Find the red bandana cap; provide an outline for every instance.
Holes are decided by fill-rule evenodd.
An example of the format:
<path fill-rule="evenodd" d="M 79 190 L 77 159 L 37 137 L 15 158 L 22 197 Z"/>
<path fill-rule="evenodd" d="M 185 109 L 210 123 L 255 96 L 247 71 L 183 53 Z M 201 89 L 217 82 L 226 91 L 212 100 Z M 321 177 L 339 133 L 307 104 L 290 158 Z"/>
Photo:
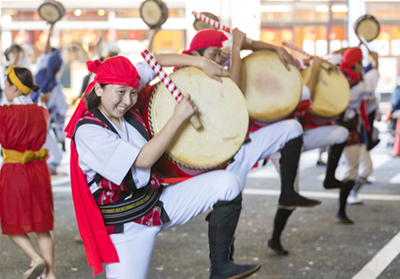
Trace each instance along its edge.
<path fill-rule="evenodd" d="M 342 62 L 340 66 L 340 69 L 345 72 L 345 75 L 350 83 L 359 82 L 360 80 L 360 76 L 350 68 L 359 62 L 362 61 L 363 57 L 361 49 L 357 47 L 353 47 L 355 48 L 350 48 L 346 50 L 343 54 L 343 58 Z"/>
<path fill-rule="evenodd" d="M 84 98 L 85 95 L 93 89 L 96 83 L 107 84 L 113 84 L 134 87 L 136 90 L 139 86 L 140 77 L 136 69 L 130 61 L 126 57 L 120 56 L 115 56 L 104 60 L 102 63 L 100 60 L 88 61 L 86 63 L 89 71 L 95 74 L 94 81 L 89 84 L 82 97 L 79 104 L 76 109 L 69 122 L 65 129 L 68 138 L 72 138 L 76 125 L 83 113 L 86 108 Z"/>
<path fill-rule="evenodd" d="M 217 30 L 211 29 L 205 29 L 197 32 L 197 33 L 193 38 L 190 44 L 190 49 L 186 51 L 183 52 L 183 54 L 187 54 L 191 53 L 196 50 L 207 47 L 217 47 L 222 48 L 223 44 L 222 43 L 228 39 L 224 34 L 223 32 Z"/>

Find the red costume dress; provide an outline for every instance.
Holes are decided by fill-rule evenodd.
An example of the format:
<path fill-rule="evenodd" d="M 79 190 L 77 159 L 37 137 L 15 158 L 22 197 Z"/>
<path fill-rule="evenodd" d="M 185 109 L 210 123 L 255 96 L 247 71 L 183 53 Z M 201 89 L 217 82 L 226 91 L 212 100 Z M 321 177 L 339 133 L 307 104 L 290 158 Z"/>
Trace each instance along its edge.
<path fill-rule="evenodd" d="M 2 232 L 4 234 L 24 234 L 32 232 L 45 232 L 53 230 L 54 221 L 53 198 L 49 168 L 44 160 L 36 160 L 25 163 L 6 163 L 6 159 L 0 173 L 0 213 Z M 48 114 L 47 110 L 34 104 L 26 105 L 13 105 L 0 107 L 0 143 L 3 149 L 12 151 L 16 151 L 27 154 L 25 151 L 36 151 L 40 150 L 46 140 Z"/>

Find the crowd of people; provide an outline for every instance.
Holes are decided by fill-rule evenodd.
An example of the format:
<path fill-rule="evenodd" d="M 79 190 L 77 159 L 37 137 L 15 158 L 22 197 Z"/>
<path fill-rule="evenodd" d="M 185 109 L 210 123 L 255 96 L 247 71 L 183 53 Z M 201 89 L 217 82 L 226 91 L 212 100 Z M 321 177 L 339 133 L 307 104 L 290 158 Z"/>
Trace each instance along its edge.
<path fill-rule="evenodd" d="M 65 150 L 65 137 L 71 138 L 71 186 L 78 226 L 89 264 L 96 275 L 103 271 L 104 263 L 108 279 L 146 278 L 157 233 L 183 224 L 199 214 L 211 210 L 207 216 L 210 257 L 209 278 L 244 278 L 260 269 L 260 264 L 237 264 L 233 259 L 235 233 L 240 215 L 246 176 L 256 163 L 262 160 L 271 160 L 280 175 L 281 192 L 275 217 L 273 232 L 267 244 L 278 255 L 288 255 L 281 242 L 281 235 L 289 218 L 297 207 L 315 207 L 322 202 L 299 195 L 299 160 L 302 152 L 314 149 L 327 150 L 326 174 L 322 185 L 326 190 L 339 189 L 340 193 L 336 221 L 341 224 L 354 224 L 346 212 L 347 203 L 361 203 L 357 195 L 373 169 L 369 151 L 379 143 L 373 124 L 380 116 L 375 90 L 378 80 L 378 56 L 373 51 L 369 53 L 370 63 L 364 68 L 362 51 L 358 46 L 335 51 L 328 60 L 316 56 L 312 61 L 297 60 L 283 47 L 259 41 L 246 42 L 246 34 L 234 28 L 229 46 L 222 46 L 228 39 L 223 32 L 212 29 L 199 30 L 190 43 L 190 48 L 182 54 L 154 54 L 160 66 L 179 68 L 189 66 L 200 68 L 208 76 L 220 81 L 220 77 L 230 77 L 240 89 L 242 82 L 242 68 L 241 49 L 274 51 L 288 70 L 302 71 L 305 64 L 310 64 L 310 76 L 302 87 L 302 100 L 314 99 L 319 71 L 342 72 L 347 79 L 350 90 L 350 101 L 345 111 L 334 119 L 320 121 L 306 109 L 299 110 L 286 119 L 267 124 L 250 120 L 248 137 L 225 170 L 215 170 L 191 177 L 183 177 L 177 182 L 168 183 L 154 166 L 187 121 L 199 109 L 188 94 L 177 106 L 164 128 L 152 138 L 143 120 L 143 108 L 139 106 L 138 99 L 148 97 L 144 92 L 156 74 L 145 61 L 135 65 L 115 51 L 109 51 L 107 55 L 86 63 L 90 73 L 86 76 L 78 104 L 66 128 L 64 121 L 68 106 L 59 77 L 63 62 L 60 51 L 50 46 L 52 23 L 44 52 L 37 60 L 37 73 L 33 76 L 22 46 L 14 44 L 4 52 L 8 64 L 3 68 L 2 103 L 0 110 L 0 143 L 3 149 L 4 162 L 0 176 L 0 212 L 2 233 L 10 236 L 11 240 L 31 258 L 31 266 L 24 274 L 24 278 L 56 278 L 54 271 L 54 243 L 51 233 L 54 227 L 54 215 L 51 174 L 55 174 Z M 341 157 L 344 158 L 346 169 L 345 179 L 341 181 L 334 176 Z M 36 232 L 41 252 L 36 251 L 27 233 Z M 398 94 L 393 94 L 397 104 L 393 111 L 398 110 Z M 14 210 L 7 210 L 11 202 Z M 12 179 L 18 174 L 19 180 Z"/>

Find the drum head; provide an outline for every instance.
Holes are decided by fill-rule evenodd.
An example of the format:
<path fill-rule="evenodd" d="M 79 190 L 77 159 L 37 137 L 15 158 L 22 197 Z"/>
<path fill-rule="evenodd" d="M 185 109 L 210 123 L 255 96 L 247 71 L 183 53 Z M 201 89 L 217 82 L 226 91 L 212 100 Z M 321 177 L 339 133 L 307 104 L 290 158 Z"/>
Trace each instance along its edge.
<path fill-rule="evenodd" d="M 380 31 L 380 25 L 376 18 L 371 15 L 365 15 L 363 16 L 362 16 L 356 21 L 355 26 L 355 31 L 356 35 L 364 37 L 364 39 L 368 42 L 375 40 L 378 36 Z"/>
<path fill-rule="evenodd" d="M 271 122 L 283 119 L 292 113 L 296 108 L 300 100 L 302 91 L 302 80 L 300 72 L 294 66 L 290 65 L 290 70 L 289 72 L 280 61 L 275 51 L 263 50 L 254 52 L 243 59 L 242 84 L 242 90 L 245 97 L 249 114 L 252 119 L 263 122 Z"/>
<path fill-rule="evenodd" d="M 205 75 L 201 70 L 193 67 L 188 67 L 176 71 L 169 76 L 184 95 L 190 94 L 192 99 L 198 108 L 199 116 L 204 129 L 197 130 L 188 122 L 182 125 L 170 146 L 165 153 L 170 160 L 183 167 L 196 170 L 207 170 L 225 165 L 239 150 L 245 139 L 247 132 L 249 120 L 244 98 L 240 90 L 230 78 L 222 78 L 223 82 L 219 83 Z M 149 106 L 149 126 L 153 136 L 160 132 L 174 112 L 176 101 L 164 84 L 159 84 L 152 96 Z"/>
<path fill-rule="evenodd" d="M 350 88 L 348 83 L 345 77 L 341 72 L 335 73 L 333 72 L 329 75 L 326 70 L 320 67 L 317 84 L 316 84 L 314 97 L 312 101 L 313 110 L 310 112 L 316 115 L 325 118 L 329 118 L 337 116 L 341 114 L 347 107 L 349 103 L 350 95 Z M 302 71 L 302 75 L 304 83 L 306 83 L 308 79 L 311 72 L 309 67 Z"/>
<path fill-rule="evenodd" d="M 65 12 L 65 10 L 61 3 L 53 1 L 49 1 L 40 5 L 38 9 L 38 12 L 41 18 L 46 21 L 51 23 L 55 22 L 59 20 L 64 16 Z"/>
<path fill-rule="evenodd" d="M 147 0 L 142 3 L 142 4 L 140 8 L 140 13 L 141 17 L 146 24 L 151 28 L 153 28 L 161 26 L 167 20 L 168 16 L 168 10 L 164 2 L 155 0 Z"/>

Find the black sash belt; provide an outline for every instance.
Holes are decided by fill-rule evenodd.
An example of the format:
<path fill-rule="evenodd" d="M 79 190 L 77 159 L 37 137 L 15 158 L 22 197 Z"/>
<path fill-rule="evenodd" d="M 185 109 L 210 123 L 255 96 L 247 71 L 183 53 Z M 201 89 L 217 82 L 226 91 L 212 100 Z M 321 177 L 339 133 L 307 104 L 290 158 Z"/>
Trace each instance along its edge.
<path fill-rule="evenodd" d="M 162 213 L 163 211 L 163 203 L 159 199 L 162 192 L 162 186 L 152 190 L 139 196 L 132 197 L 122 202 L 115 204 L 99 205 L 99 208 L 106 226 L 113 226 L 123 224 L 140 218 L 144 216 L 149 212 L 156 206 L 160 207 Z M 168 217 L 165 213 L 160 215 L 163 223 L 170 221 Z"/>

